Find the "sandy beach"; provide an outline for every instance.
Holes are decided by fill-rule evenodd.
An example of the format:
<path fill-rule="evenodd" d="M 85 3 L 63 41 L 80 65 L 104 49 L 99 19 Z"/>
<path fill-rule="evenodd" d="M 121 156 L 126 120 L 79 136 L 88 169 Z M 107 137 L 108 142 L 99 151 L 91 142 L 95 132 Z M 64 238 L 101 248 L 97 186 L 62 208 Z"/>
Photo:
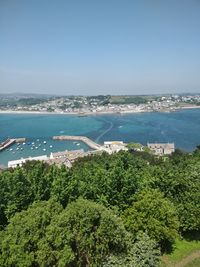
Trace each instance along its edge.
<path fill-rule="evenodd" d="M 135 113 L 154 112 L 172 112 L 177 111 L 183 109 L 199 109 L 200 107 L 200 106 L 181 106 L 176 108 L 172 110 L 171 109 L 159 110 L 142 110 L 128 110 L 130 109 L 119 111 L 112 111 L 114 110 L 106 111 L 87 112 L 56 112 L 38 111 L 30 111 L 18 110 L 20 111 L 12 110 L 0 110 L 0 114 L 34 114 L 53 115 L 76 115 L 81 116 L 90 115 L 94 115 L 113 114 L 122 114 Z"/>

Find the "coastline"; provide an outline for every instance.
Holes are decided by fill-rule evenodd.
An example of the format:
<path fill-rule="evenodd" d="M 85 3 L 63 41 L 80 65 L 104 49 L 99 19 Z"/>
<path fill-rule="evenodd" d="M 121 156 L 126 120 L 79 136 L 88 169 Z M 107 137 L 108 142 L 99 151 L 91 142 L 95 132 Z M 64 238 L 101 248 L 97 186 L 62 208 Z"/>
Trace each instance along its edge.
<path fill-rule="evenodd" d="M 181 107 L 181 109 L 199 109 L 200 107 L 200 106 L 185 106 Z"/>
<path fill-rule="evenodd" d="M 88 137 L 101 143 L 106 140 L 122 140 L 125 142 L 131 142 L 133 141 L 142 143 L 153 142 L 175 142 L 177 147 L 186 151 L 193 151 L 200 142 L 199 135 L 200 127 L 198 118 L 200 109 L 195 107 L 187 106 L 176 110 L 174 113 L 171 109 L 170 113 L 165 110 L 142 112 L 133 114 L 122 113 L 119 115 L 113 112 L 108 113 L 93 113 L 88 115 L 82 114 L 61 113 L 18 111 L 17 112 L 9 110 L 0 111 L 0 121 L 2 126 L 1 139 L 3 142 L 8 137 L 27 137 L 31 142 L 35 142 L 40 139 L 42 146 L 37 150 L 31 150 L 31 146 L 23 147 L 22 152 L 19 148 L 16 152 L 17 148 L 10 152 L 8 150 L 0 154 L 0 164 L 5 165 L 7 161 L 19 158 L 23 155 L 30 156 L 35 156 L 42 155 L 44 147 L 48 154 L 50 150 L 55 151 L 62 151 L 64 147 L 69 150 L 74 149 L 78 149 L 77 145 L 69 142 L 59 142 L 55 143 L 48 137 L 56 135 L 83 135 Z M 44 146 L 42 141 L 47 141 L 48 145 Z M 50 149 L 49 145 L 53 145 L 53 149 Z M 184 138 L 182 138 L 182 132 L 184 132 Z M 196 124 L 195 132 L 193 129 Z M 185 125 L 188 125 L 187 131 Z M 188 108 L 192 109 L 189 112 Z M 85 118 L 80 117 L 85 115 Z"/>
<path fill-rule="evenodd" d="M 162 110 L 131 110 L 117 111 L 113 111 L 87 112 L 57 112 L 39 111 L 23 111 L 5 110 L 0 110 L 0 114 L 32 114 L 41 115 L 39 114 L 46 115 L 77 115 L 81 117 L 81 116 L 94 115 L 114 114 L 121 114 L 121 115 L 125 114 L 142 113 L 159 112 L 163 113 L 170 112 L 168 113 L 179 111 L 183 109 L 200 109 L 200 106 L 182 106 L 180 107 L 176 107 L 176 108 L 172 110 L 168 109 Z"/>

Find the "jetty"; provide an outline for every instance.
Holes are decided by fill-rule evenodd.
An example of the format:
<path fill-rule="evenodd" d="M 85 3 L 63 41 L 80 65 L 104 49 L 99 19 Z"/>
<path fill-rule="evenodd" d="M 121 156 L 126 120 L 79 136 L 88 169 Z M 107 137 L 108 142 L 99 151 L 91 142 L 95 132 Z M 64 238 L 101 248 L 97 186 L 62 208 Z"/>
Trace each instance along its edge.
<path fill-rule="evenodd" d="M 18 143 L 22 143 L 26 141 L 26 138 L 15 138 L 15 142 Z"/>
<path fill-rule="evenodd" d="M 20 143 L 25 141 L 27 139 L 23 138 L 13 138 L 11 139 L 9 138 L 7 139 L 1 143 L 0 144 L 0 152 L 9 147 L 15 143 Z"/>
<path fill-rule="evenodd" d="M 15 139 L 7 139 L 1 143 L 0 146 L 0 151 L 2 151 L 10 146 L 15 143 Z"/>
<path fill-rule="evenodd" d="M 91 148 L 95 150 L 104 150 L 102 146 L 96 143 L 87 137 L 83 136 L 71 136 L 65 135 L 63 136 L 53 136 L 53 140 L 64 140 L 77 141 L 81 141 L 88 145 Z"/>

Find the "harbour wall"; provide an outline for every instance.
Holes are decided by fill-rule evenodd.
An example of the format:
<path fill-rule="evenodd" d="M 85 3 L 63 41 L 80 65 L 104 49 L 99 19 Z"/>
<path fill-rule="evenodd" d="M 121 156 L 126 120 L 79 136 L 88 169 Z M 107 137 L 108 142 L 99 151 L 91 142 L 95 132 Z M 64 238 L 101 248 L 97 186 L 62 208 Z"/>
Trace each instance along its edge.
<path fill-rule="evenodd" d="M 53 136 L 53 140 L 64 140 L 77 141 L 81 141 L 88 145 L 91 148 L 97 150 L 101 150 L 103 149 L 102 146 L 96 143 L 87 137 L 83 136 L 70 136 L 67 135 L 63 136 Z"/>

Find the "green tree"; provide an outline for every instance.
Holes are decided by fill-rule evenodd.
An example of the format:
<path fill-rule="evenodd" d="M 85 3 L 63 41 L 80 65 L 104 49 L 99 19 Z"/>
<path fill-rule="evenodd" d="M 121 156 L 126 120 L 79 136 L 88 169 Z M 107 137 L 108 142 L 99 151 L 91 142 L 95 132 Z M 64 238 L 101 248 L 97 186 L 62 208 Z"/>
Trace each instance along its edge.
<path fill-rule="evenodd" d="M 145 233 L 139 233 L 134 243 L 129 243 L 129 248 L 127 254 L 119 255 L 113 255 L 108 258 L 104 265 L 104 267 L 133 267 L 131 266 L 138 267 L 155 267 L 159 266 L 160 260 L 160 250 L 157 243 L 153 240 Z"/>
<path fill-rule="evenodd" d="M 55 219 L 53 224 L 48 228 L 47 237 L 43 245 L 45 247 L 51 249 L 53 243 L 54 251 L 57 251 L 57 255 L 59 255 L 58 266 L 69 266 L 64 264 L 65 260 L 65 249 L 69 250 L 69 244 L 75 258 L 74 259 L 71 266 L 101 266 L 104 259 L 111 253 L 120 253 L 126 250 L 126 239 L 128 235 L 120 218 L 119 218 L 110 210 L 101 205 L 87 200 L 79 199 L 75 202 L 73 202 L 67 206 L 65 210 Z"/>
<path fill-rule="evenodd" d="M 47 202 L 45 201 L 33 204 L 27 211 L 23 211 L 17 214 L 11 219 L 9 224 L 4 231 L 1 232 L 0 249 L 0 266 L 6 267 L 7 266 L 25 267 L 32 266 L 53 266 L 55 260 L 54 258 L 54 254 L 49 252 L 43 245 L 43 241 L 46 237 L 46 229 L 48 225 L 50 225 L 51 221 L 54 217 L 56 215 L 60 213 L 62 209 L 60 205 L 52 200 Z"/>
<path fill-rule="evenodd" d="M 179 223 L 175 208 L 173 204 L 166 198 L 163 195 L 159 190 L 155 189 L 146 189 L 135 195 L 133 205 L 125 211 L 123 215 L 123 219 L 128 230 L 135 236 L 140 231 L 146 232 L 151 238 L 155 240 L 160 244 L 163 250 L 170 247 L 178 233 Z"/>
<path fill-rule="evenodd" d="M 13 171 L 8 171 L 10 170 L 3 171 L 0 175 L 0 211 L 1 209 L 0 216 L 0 220 L 1 228 L 3 227 L 7 224 L 7 220 L 18 211 L 21 211 L 23 208 L 27 208 L 33 198 L 31 189 L 31 185 L 30 183 L 27 179 L 22 168 L 18 168 Z"/>
<path fill-rule="evenodd" d="M 28 162 L 21 167 L 14 169 L 7 170 L 0 173 L 0 230 L 7 225 L 9 219 L 16 213 L 23 210 L 28 208 L 34 201 L 44 200 L 48 200 L 52 196 L 56 195 L 52 191 L 52 187 L 54 186 L 56 181 L 62 178 L 65 182 L 64 173 L 62 176 L 62 170 L 55 166 L 49 166 L 41 162 L 33 162 Z M 60 202 L 61 200 L 59 197 L 59 192 L 57 192 L 57 198 Z M 62 185 L 59 186 L 62 187 Z"/>
<path fill-rule="evenodd" d="M 151 186 L 160 189 L 166 197 L 170 199 L 173 203 L 176 208 L 180 222 L 180 229 L 182 233 L 190 231 L 200 231 L 200 181 L 199 177 L 200 171 L 200 155 L 197 151 L 192 154 L 185 154 L 175 155 L 171 158 L 169 162 L 164 163 L 158 167 L 155 168 L 153 173 L 154 179 L 152 182 Z"/>
<path fill-rule="evenodd" d="M 77 162 L 72 169 L 72 177 L 68 189 L 69 197 L 73 200 L 81 196 L 85 198 L 90 199 L 102 203 L 107 206 L 117 206 L 120 210 L 124 209 L 132 203 L 133 196 L 140 186 L 144 180 L 149 174 L 147 162 L 139 157 L 136 157 L 130 153 L 125 152 L 121 152 L 113 155 L 108 155 L 104 154 L 100 156 L 96 156 L 88 158 L 83 159 Z"/>

